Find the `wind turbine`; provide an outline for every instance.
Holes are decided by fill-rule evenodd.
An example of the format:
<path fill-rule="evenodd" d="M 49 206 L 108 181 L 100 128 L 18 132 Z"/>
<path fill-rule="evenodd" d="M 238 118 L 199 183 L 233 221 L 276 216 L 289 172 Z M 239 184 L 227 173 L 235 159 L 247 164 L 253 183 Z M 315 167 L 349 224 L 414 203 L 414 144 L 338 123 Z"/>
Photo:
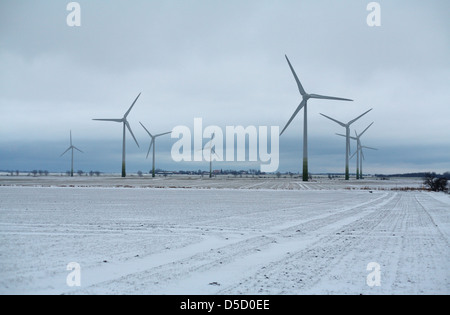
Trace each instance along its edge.
<path fill-rule="evenodd" d="M 347 123 L 344 123 L 325 115 L 321 113 L 321 115 L 337 123 L 343 127 L 346 128 L 346 136 L 345 134 L 346 140 L 346 153 L 345 176 L 345 180 L 349 180 L 349 166 L 350 146 L 350 127 L 353 123 L 372 110 L 372 108 L 361 115 Z"/>
<path fill-rule="evenodd" d="M 308 181 L 308 155 L 307 132 L 307 102 L 310 98 L 321 99 L 333 100 L 350 101 L 354 101 L 350 99 L 319 95 L 317 94 L 310 94 L 306 93 L 291 64 L 287 56 L 285 55 L 287 61 L 294 77 L 297 83 L 299 91 L 302 96 L 302 100 L 294 113 L 282 131 L 280 135 L 281 136 L 295 118 L 302 108 L 304 108 L 304 120 L 303 143 L 303 181 Z"/>
<path fill-rule="evenodd" d="M 155 177 L 155 152 L 156 142 L 156 138 L 165 135 L 169 134 L 172 132 L 168 132 L 155 135 L 152 135 L 142 123 L 140 122 L 141 125 L 149 135 L 151 138 L 151 142 L 148 150 L 147 157 L 148 158 L 150 151 L 153 145 L 153 154 L 152 171 L 152 177 Z"/>
<path fill-rule="evenodd" d="M 360 152 L 361 156 L 359 160 L 360 166 L 359 165 L 359 170 L 360 174 L 359 175 L 359 179 L 363 179 L 362 162 L 364 160 L 365 160 L 364 154 L 362 148 L 365 148 L 373 150 L 378 150 L 378 149 L 366 146 L 361 146 L 360 148 Z M 353 157 L 356 152 L 355 152 L 352 157 Z"/>
<path fill-rule="evenodd" d="M 72 145 L 72 134 L 70 130 L 70 147 L 59 156 L 61 157 L 70 150 L 72 151 L 71 154 L 71 169 L 70 176 L 73 177 L 74 170 L 73 166 L 74 156 L 74 149 L 82 153 L 85 153 L 76 147 Z"/>
<path fill-rule="evenodd" d="M 364 156 L 363 157 L 362 147 L 360 139 L 363 134 L 373 125 L 373 121 L 369 126 L 365 128 L 365 130 L 358 135 L 356 131 L 355 132 L 356 137 L 350 137 L 350 139 L 358 141 L 357 142 L 357 148 L 355 152 L 350 158 L 351 160 L 355 155 L 356 154 L 357 155 L 356 168 L 356 179 L 362 179 L 362 160 Z M 346 135 L 340 134 L 336 134 L 343 137 L 346 137 Z M 376 150 L 376 149 L 368 147 L 367 148 Z"/>
<path fill-rule="evenodd" d="M 360 138 L 362 134 L 358 135 L 355 130 L 356 137 L 355 139 L 357 140 L 358 144 L 359 152 L 361 156 L 359 158 L 359 179 L 363 179 L 362 163 L 363 159 L 365 159 L 363 151 L 363 148 L 365 148 L 373 150 L 378 150 L 378 149 L 366 146 L 361 145 Z M 357 173 L 358 171 L 358 164 L 357 165 Z M 352 155 L 352 157 L 354 156 L 356 152 Z M 372 122 L 371 126 L 373 124 Z M 368 129 L 367 127 L 366 130 Z M 358 163 L 358 161 L 356 162 Z"/>
<path fill-rule="evenodd" d="M 135 104 L 141 93 L 139 93 L 139 94 L 134 101 L 126 113 L 124 114 L 123 118 L 117 119 L 94 119 L 92 120 L 101 121 L 109 121 L 114 122 L 123 123 L 123 138 L 122 159 L 122 177 L 126 177 L 125 154 L 126 156 L 126 128 L 127 128 L 135 141 L 138 147 L 139 147 L 139 145 L 135 137 L 127 120 L 127 117 L 131 110 Z"/>
<path fill-rule="evenodd" d="M 220 159 L 218 155 L 215 151 L 215 147 L 213 148 L 212 144 L 213 140 L 215 137 L 215 131 L 211 136 L 211 140 L 209 142 L 209 147 L 207 148 L 210 152 L 210 167 L 209 178 L 212 178 L 212 158 L 213 154 L 217 156 Z M 203 151 L 206 149 L 204 148 L 200 150 Z"/>

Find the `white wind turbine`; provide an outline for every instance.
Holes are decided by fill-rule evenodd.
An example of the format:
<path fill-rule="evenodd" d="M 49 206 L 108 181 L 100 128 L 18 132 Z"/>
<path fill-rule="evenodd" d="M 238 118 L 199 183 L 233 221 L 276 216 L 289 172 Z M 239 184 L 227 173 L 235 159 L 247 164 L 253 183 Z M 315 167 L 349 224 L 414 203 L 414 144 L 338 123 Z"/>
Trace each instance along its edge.
<path fill-rule="evenodd" d="M 378 149 L 366 146 L 361 145 L 361 143 L 359 139 L 362 134 L 358 135 L 355 130 L 356 138 L 354 139 L 357 139 L 358 143 L 360 157 L 359 158 L 359 177 L 356 178 L 360 179 L 364 179 L 363 178 L 362 161 L 365 160 L 364 154 L 363 152 L 363 148 L 368 149 L 374 150 L 378 150 Z M 357 153 L 355 152 L 352 157 Z M 358 166 L 357 168 L 357 173 L 358 171 Z M 358 150 L 357 151 L 358 153 Z M 358 164 L 358 161 L 357 162 Z"/>
<path fill-rule="evenodd" d="M 280 137 L 288 127 L 299 112 L 304 107 L 304 120 L 303 143 L 303 181 L 308 181 L 308 155 L 307 132 L 307 102 L 310 98 L 321 99 L 333 100 L 350 101 L 354 101 L 350 99 L 336 97 L 326 96 L 315 94 L 310 94 L 306 93 L 291 64 L 287 56 L 285 55 L 287 61 L 294 77 L 297 83 L 299 91 L 302 96 L 302 100 L 294 113 L 282 131 Z"/>
<path fill-rule="evenodd" d="M 151 149 L 153 146 L 153 153 L 152 172 L 152 177 L 155 177 L 155 156 L 156 138 L 158 137 L 166 135 L 171 133 L 172 132 L 167 132 L 155 135 L 152 135 L 142 123 L 140 122 L 141 125 L 149 135 L 151 138 L 151 142 L 148 150 L 147 157 L 148 158 Z"/>
<path fill-rule="evenodd" d="M 321 113 L 321 115 L 335 122 L 340 125 L 346 129 L 346 136 L 345 134 L 346 140 L 346 145 L 345 166 L 345 180 L 349 180 L 349 167 L 350 147 L 350 127 L 353 123 L 372 110 L 373 109 L 370 109 L 356 118 L 352 120 L 347 123 L 344 123 L 325 115 Z"/>
<path fill-rule="evenodd" d="M 72 140 L 72 134 L 70 130 L 70 144 L 69 148 L 60 155 L 60 157 L 61 157 L 70 150 L 72 151 L 71 154 L 71 167 L 70 176 L 73 177 L 74 169 L 73 164 L 74 166 L 74 149 L 82 153 L 85 153 L 73 145 Z"/>
<path fill-rule="evenodd" d="M 139 94 L 134 101 L 128 110 L 124 115 L 123 118 L 117 119 L 94 119 L 92 120 L 101 121 L 109 121 L 114 122 L 123 123 L 123 138 L 122 159 L 122 177 L 126 177 L 125 154 L 126 156 L 126 128 L 127 128 L 135 141 L 138 147 L 139 147 L 139 145 L 135 137 L 127 120 L 127 117 L 131 110 L 135 104 L 141 93 L 139 93 Z"/>
<path fill-rule="evenodd" d="M 365 128 L 365 130 L 358 135 L 358 134 L 355 129 L 355 133 L 356 137 L 350 137 L 350 139 L 358 141 L 357 142 L 357 148 L 356 150 L 350 158 L 351 160 L 355 155 L 357 156 L 356 165 L 356 179 L 362 179 L 362 160 L 364 159 L 364 155 L 362 149 L 363 147 L 369 149 L 376 150 L 378 150 L 370 147 L 362 146 L 361 143 L 360 139 L 363 134 L 373 125 L 373 121 L 369 126 Z M 346 137 L 346 135 L 340 134 L 336 134 L 343 137 Z"/>
<path fill-rule="evenodd" d="M 213 154 L 215 155 L 220 159 L 219 155 L 215 152 L 215 147 L 213 148 L 212 142 L 213 144 L 213 140 L 215 137 L 215 131 L 211 136 L 211 138 L 209 142 L 209 146 L 208 148 L 204 148 L 200 151 L 204 151 L 205 149 L 209 150 L 210 154 L 210 167 L 209 178 L 212 178 L 212 164 Z"/>

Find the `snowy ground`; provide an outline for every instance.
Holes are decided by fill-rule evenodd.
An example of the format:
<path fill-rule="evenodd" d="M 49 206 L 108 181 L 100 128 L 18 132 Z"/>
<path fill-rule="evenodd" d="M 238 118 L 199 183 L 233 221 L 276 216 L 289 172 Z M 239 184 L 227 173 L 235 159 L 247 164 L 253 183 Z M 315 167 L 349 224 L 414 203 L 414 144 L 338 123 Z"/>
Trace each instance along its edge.
<path fill-rule="evenodd" d="M 0 294 L 278 294 L 450 294 L 450 196 L 442 193 L 392 190 L 404 187 L 421 187 L 420 181 L 383 181 L 371 180 L 346 182 L 326 179 L 306 184 L 296 179 L 225 179 L 205 180 L 189 178 L 167 179 L 69 178 L 50 176 L 46 178 L 12 177 L 0 179 Z M 67 287 L 66 279 L 70 272 L 65 269 L 69 262 L 77 262 L 81 267 L 81 287 Z M 367 286 L 366 278 L 373 271 L 365 269 L 371 261 L 380 265 L 381 286 Z"/>

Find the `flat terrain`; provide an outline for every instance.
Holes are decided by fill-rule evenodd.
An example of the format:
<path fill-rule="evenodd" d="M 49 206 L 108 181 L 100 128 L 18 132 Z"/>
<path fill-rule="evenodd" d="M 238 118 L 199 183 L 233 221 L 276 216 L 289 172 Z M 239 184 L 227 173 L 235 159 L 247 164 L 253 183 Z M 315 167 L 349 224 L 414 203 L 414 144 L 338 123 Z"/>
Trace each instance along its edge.
<path fill-rule="evenodd" d="M 371 179 L 360 181 L 321 180 L 305 183 L 297 179 L 220 178 L 216 179 L 185 178 L 131 178 L 123 179 L 112 177 L 0 177 L 0 294 L 289 294 L 450 294 L 450 195 L 417 191 L 400 191 L 404 187 L 421 188 L 419 180 L 398 180 L 382 181 Z M 65 269 L 70 262 L 77 262 L 81 267 L 81 287 L 67 287 L 66 279 L 70 272 Z M 371 272 L 366 266 L 373 261 L 380 266 L 380 286 L 369 286 L 365 280 Z"/>
<path fill-rule="evenodd" d="M 406 187 L 411 188 L 422 188 L 422 179 L 416 179 L 394 178 L 387 180 L 383 180 L 372 178 L 361 180 L 355 180 L 345 181 L 341 178 L 330 180 L 325 176 L 317 176 L 311 181 L 306 183 L 297 177 L 283 176 L 279 178 L 273 175 L 261 177 L 248 175 L 241 176 L 224 175 L 220 175 L 211 179 L 197 175 L 187 176 L 178 175 L 166 177 L 160 176 L 152 179 L 149 174 L 141 177 L 131 175 L 126 178 L 122 178 L 119 176 L 76 176 L 72 178 L 65 176 L 0 176 L 0 186 L 43 187 L 94 187 L 103 188 L 107 187 L 116 188 L 152 188 L 215 189 L 244 189 L 259 190 L 263 189 L 278 190 L 321 190 L 364 189 L 368 188 L 373 189 L 390 189 Z"/>

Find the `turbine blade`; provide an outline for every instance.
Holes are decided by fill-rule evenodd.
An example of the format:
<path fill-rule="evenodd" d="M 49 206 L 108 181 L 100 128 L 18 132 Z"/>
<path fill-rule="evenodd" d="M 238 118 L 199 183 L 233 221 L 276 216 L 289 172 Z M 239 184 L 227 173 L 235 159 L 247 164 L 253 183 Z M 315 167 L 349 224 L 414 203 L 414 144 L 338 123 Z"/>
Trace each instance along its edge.
<path fill-rule="evenodd" d="M 310 94 L 311 99 L 312 98 L 321 99 L 336 100 L 349 101 L 354 101 L 351 99 L 342 98 L 338 97 L 326 96 L 315 94 Z"/>
<path fill-rule="evenodd" d="M 366 146 L 361 146 L 364 148 L 374 150 L 378 150 L 378 149 Z"/>
<path fill-rule="evenodd" d="M 72 147 L 82 153 L 85 153 L 83 151 L 74 146 L 72 146 Z"/>
<path fill-rule="evenodd" d="M 169 134 L 173 133 L 172 132 L 172 131 L 168 132 L 167 132 L 155 135 L 155 139 L 157 137 L 163 136 Z"/>
<path fill-rule="evenodd" d="M 346 137 L 346 135 L 337 133 L 335 134 L 342 137 Z M 350 136 L 349 138 L 353 140 L 359 140 L 355 137 Z"/>
<path fill-rule="evenodd" d="M 280 137 L 288 127 L 299 112 L 305 105 L 308 102 L 305 100 L 303 100 L 299 105 L 295 112 L 294 113 L 291 117 L 290 119 L 280 134 Z"/>
<path fill-rule="evenodd" d="M 121 122 L 119 123 L 123 122 L 123 119 L 94 119 L 92 120 L 99 121 L 108 121 L 117 122 Z"/>
<path fill-rule="evenodd" d="M 146 158 L 148 159 L 148 157 L 150 153 L 152 147 L 154 143 L 154 138 L 152 138 L 149 148 L 147 154 Z"/>
<path fill-rule="evenodd" d="M 359 134 L 359 138 L 360 137 L 372 126 L 374 122 L 372 122 L 363 132 Z"/>
<path fill-rule="evenodd" d="M 345 126 L 347 125 L 339 121 L 328 116 L 321 113 L 319 114 L 337 123 L 343 127 L 347 127 Z"/>
<path fill-rule="evenodd" d="M 215 148 L 212 148 L 211 151 L 211 160 L 214 155 L 217 159 L 216 160 L 216 161 L 220 161 L 221 160 L 220 156 L 216 153 Z"/>
<path fill-rule="evenodd" d="M 72 147 L 72 134 L 70 129 L 70 144 Z"/>
<path fill-rule="evenodd" d="M 141 122 L 139 122 L 141 125 L 150 136 L 151 137 L 153 138 L 153 136 Z"/>
<path fill-rule="evenodd" d="M 287 56 L 285 54 L 285 57 L 288 63 L 292 73 L 297 83 L 299 91 L 300 91 L 301 95 L 305 95 L 306 93 L 300 81 L 297 76 L 295 71 L 292 66 Z"/>
<path fill-rule="evenodd" d="M 129 131 L 136 143 L 139 148 L 139 145 L 134 135 L 128 122 L 128 121 L 125 120 L 125 123 Z"/>
<path fill-rule="evenodd" d="M 365 115 L 372 110 L 373 110 L 373 108 L 369 110 L 364 113 L 356 118 L 352 120 L 347 124 L 350 125 L 355 122 L 355 121 L 359 119 L 363 116 Z"/>
<path fill-rule="evenodd" d="M 125 112 L 124 118 L 127 118 L 128 115 L 135 104 L 138 98 L 140 97 L 141 93 L 139 93 L 139 94 L 134 101 L 126 113 Z"/>
<path fill-rule="evenodd" d="M 61 157 L 71 149 L 73 147 L 70 147 L 65 151 L 59 156 Z"/>
<path fill-rule="evenodd" d="M 350 158 L 351 159 L 356 155 L 357 151 L 355 151 Z"/>

